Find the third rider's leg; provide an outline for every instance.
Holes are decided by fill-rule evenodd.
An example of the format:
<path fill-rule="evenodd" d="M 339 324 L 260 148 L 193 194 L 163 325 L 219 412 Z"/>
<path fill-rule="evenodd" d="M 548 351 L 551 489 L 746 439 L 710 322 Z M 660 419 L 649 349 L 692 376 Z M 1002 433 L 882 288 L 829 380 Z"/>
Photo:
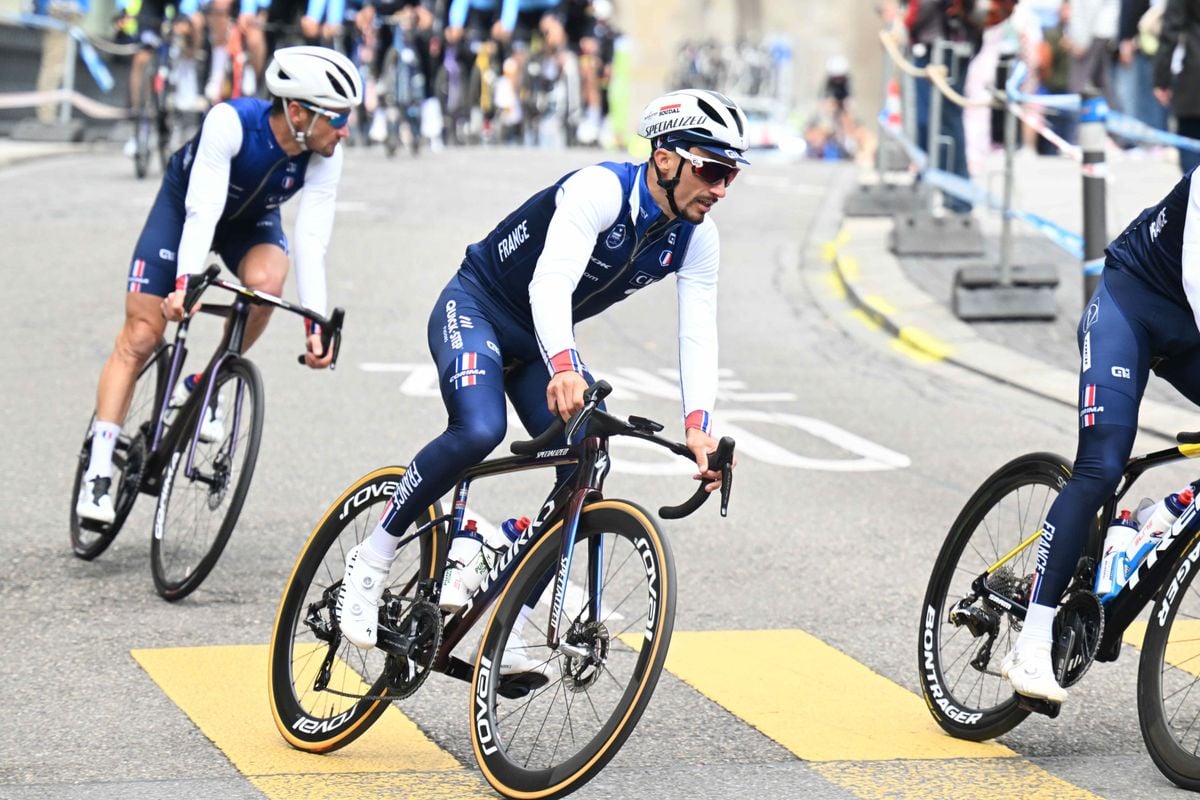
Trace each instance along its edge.
<path fill-rule="evenodd" d="M 1082 318 L 1078 332 L 1081 356 L 1078 452 L 1070 480 L 1052 505 L 1043 524 L 1036 561 L 1029 608 L 1019 639 L 1003 662 L 1002 671 L 1019 694 L 1061 703 L 1067 694 L 1055 681 L 1051 658 L 1052 628 L 1057 606 L 1072 577 L 1097 512 L 1117 486 L 1135 439 L 1138 407 L 1148 377 L 1149 341 L 1138 323 L 1129 321 L 1103 281 Z"/>

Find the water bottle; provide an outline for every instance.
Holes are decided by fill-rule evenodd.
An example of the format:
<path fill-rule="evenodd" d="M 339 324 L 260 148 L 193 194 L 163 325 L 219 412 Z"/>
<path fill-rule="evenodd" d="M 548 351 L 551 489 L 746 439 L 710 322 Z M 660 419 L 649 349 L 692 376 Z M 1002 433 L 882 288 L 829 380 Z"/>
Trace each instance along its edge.
<path fill-rule="evenodd" d="M 1108 602 L 1123 586 L 1127 575 L 1125 550 L 1137 534 L 1139 529 L 1131 511 L 1123 509 L 1118 517 L 1113 520 L 1106 533 L 1102 560 L 1096 574 L 1095 593 L 1100 596 L 1103 602 Z"/>
<path fill-rule="evenodd" d="M 479 531 L 475 520 L 468 520 L 465 527 L 453 538 L 448 554 L 448 563 L 444 575 L 440 598 L 440 605 L 443 610 L 452 612 L 463 606 L 469 596 L 478 586 L 487 570 L 486 563 L 482 557 L 483 538 Z"/>
<path fill-rule="evenodd" d="M 523 516 L 519 518 L 510 518 L 503 523 L 500 529 L 504 537 L 502 541 L 497 537 L 497 543 L 493 545 L 496 549 L 507 548 L 521 536 L 523 532 L 529 528 L 531 521 L 528 517 Z"/>
<path fill-rule="evenodd" d="M 1126 580 L 1135 571 L 1147 554 L 1157 547 L 1164 533 L 1181 513 L 1191 504 L 1194 494 L 1193 488 L 1189 486 L 1180 491 L 1167 496 L 1161 504 L 1156 507 L 1125 550 L 1126 562 Z"/>

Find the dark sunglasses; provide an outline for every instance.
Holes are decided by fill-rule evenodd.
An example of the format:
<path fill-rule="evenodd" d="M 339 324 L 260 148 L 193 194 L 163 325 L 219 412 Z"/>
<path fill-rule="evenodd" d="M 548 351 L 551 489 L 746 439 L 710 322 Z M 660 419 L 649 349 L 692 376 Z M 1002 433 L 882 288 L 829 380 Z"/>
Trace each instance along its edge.
<path fill-rule="evenodd" d="M 297 101 L 304 108 L 325 117 L 333 128 L 340 129 L 344 127 L 348 124 L 350 116 L 350 110 L 339 113 L 313 105 L 308 103 Z"/>
<path fill-rule="evenodd" d="M 710 185 L 723 181 L 727 188 L 739 174 L 740 169 L 717 160 L 702 157 L 680 147 L 676 147 L 675 152 L 682 157 L 690 161 L 694 174 Z"/>

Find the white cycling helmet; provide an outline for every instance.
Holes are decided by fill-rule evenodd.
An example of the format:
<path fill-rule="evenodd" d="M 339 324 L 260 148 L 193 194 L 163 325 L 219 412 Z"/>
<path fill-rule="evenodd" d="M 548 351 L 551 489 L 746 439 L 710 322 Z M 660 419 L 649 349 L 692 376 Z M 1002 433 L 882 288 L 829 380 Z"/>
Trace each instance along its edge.
<path fill-rule="evenodd" d="M 669 149 L 676 145 L 701 147 L 715 155 L 743 164 L 750 164 L 742 155 L 748 146 L 746 134 L 747 119 L 740 107 L 726 96 L 714 91 L 686 89 L 667 93 L 650 102 L 644 110 L 637 131 L 638 135 L 650 140 L 655 147 Z"/>
<path fill-rule="evenodd" d="M 314 46 L 295 46 L 276 50 L 266 72 L 266 85 L 272 95 L 289 100 L 305 101 L 325 109 L 345 109 L 361 105 L 363 98 L 363 86 L 358 70 L 346 56 L 329 48 Z"/>

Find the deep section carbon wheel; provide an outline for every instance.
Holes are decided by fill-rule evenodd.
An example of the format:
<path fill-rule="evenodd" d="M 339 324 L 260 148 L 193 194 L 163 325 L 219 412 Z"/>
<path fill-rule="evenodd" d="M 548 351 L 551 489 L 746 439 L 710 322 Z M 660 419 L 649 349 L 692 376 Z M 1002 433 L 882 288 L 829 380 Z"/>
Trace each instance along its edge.
<path fill-rule="evenodd" d="M 310 752 L 328 752 L 345 746 L 363 734 L 392 701 L 414 693 L 427 676 L 440 635 L 440 611 L 417 596 L 421 581 L 431 581 L 447 552 L 444 525 L 402 547 L 393 562 L 380 616 L 390 627 L 413 644 L 402 657 L 379 648 L 362 651 L 341 636 L 335 616 L 336 600 L 344 572 L 346 553 L 369 536 L 405 475 L 403 467 L 388 467 L 370 473 L 352 484 L 326 511 L 306 543 L 290 577 L 276 616 L 270 648 L 270 701 L 277 729 L 292 746 Z M 419 527 L 440 514 L 434 505 L 417 521 Z"/>
<path fill-rule="evenodd" d="M 618 751 L 635 727 L 653 693 L 667 653 L 672 632 L 675 597 L 674 567 L 669 547 L 645 510 L 623 500 L 602 500 L 584 507 L 570 561 L 570 578 L 565 589 L 559 649 L 549 650 L 546 630 L 552 606 L 554 584 L 545 580 L 559 569 L 563 527 L 561 522 L 536 539 L 496 601 L 476 662 L 472 696 L 471 735 L 478 764 L 490 785 L 506 797 L 547 798 L 565 795 L 594 777 Z"/>
<path fill-rule="evenodd" d="M 980 741 L 1000 736 L 1024 720 L 1029 712 L 1018 706 L 1018 699 L 1000 672 L 1000 663 L 1015 640 L 1021 624 L 991 592 L 1027 605 L 1034 569 L 1040 530 L 1047 511 L 1070 477 L 1070 464 L 1054 454 L 1036 453 L 1018 457 L 989 477 L 968 501 L 949 530 L 932 572 L 921 612 L 918 657 L 919 677 L 926 703 L 938 724 L 954 737 Z"/>

